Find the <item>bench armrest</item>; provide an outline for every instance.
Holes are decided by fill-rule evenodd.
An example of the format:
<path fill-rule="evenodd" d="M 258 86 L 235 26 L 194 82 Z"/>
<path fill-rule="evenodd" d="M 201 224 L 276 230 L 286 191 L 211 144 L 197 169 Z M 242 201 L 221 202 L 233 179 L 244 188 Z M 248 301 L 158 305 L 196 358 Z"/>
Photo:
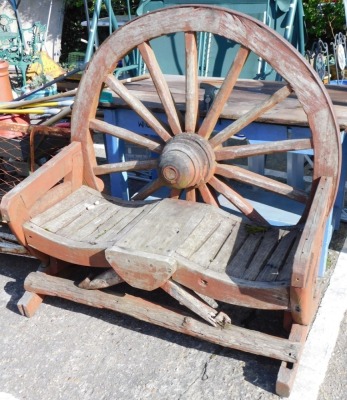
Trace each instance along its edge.
<path fill-rule="evenodd" d="M 315 279 L 318 271 L 317 270 L 320 258 L 324 234 L 330 211 L 329 204 L 332 194 L 333 187 L 332 182 L 332 178 L 325 177 L 321 177 L 318 183 L 317 187 L 301 237 L 294 259 L 291 287 L 305 288 L 312 278 Z"/>
<path fill-rule="evenodd" d="M 24 245 L 26 244 L 24 233 L 22 228 L 23 224 L 36 214 L 51 206 L 54 201 L 59 201 L 62 197 L 73 191 L 82 185 L 83 169 L 83 160 L 80 142 L 72 142 L 71 144 L 62 149 L 59 153 L 16 186 L 2 198 L 0 209 L 3 221 L 9 224 L 11 229 L 19 241 Z M 59 191 L 52 189 L 55 186 L 64 179 L 63 188 L 65 189 Z M 47 202 L 46 208 L 42 200 L 39 207 L 34 204 L 44 197 Z M 53 192 L 47 195 L 50 188 Z"/>

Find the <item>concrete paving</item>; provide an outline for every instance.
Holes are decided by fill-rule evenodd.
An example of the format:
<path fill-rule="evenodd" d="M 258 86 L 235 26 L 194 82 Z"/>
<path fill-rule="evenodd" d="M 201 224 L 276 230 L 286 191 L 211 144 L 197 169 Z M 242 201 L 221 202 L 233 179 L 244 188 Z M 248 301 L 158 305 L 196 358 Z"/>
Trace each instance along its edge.
<path fill-rule="evenodd" d="M 23 293 L 23 282 L 27 274 L 37 268 L 37 261 L 15 256 L 0 255 L 0 400 L 78 399 L 119 400 L 146 399 L 159 400 L 259 399 L 263 400 L 278 399 L 274 392 L 279 362 L 274 360 L 228 349 L 179 334 L 106 310 L 92 308 L 53 297 L 47 298 L 33 318 L 27 319 L 18 313 L 16 303 Z M 347 381 L 346 362 L 346 334 L 347 320 L 346 315 L 341 325 L 340 334 L 325 379 L 318 396 L 319 400 L 346 399 L 345 389 Z M 305 398 L 305 400 L 317 399 L 317 394 Z"/>

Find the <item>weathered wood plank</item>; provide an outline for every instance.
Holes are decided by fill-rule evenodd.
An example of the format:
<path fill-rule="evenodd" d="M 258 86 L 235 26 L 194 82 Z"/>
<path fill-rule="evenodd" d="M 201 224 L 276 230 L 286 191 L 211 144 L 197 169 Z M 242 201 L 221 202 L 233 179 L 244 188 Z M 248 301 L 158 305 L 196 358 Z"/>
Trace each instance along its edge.
<path fill-rule="evenodd" d="M 294 259 L 292 281 L 292 285 L 295 287 L 304 287 L 306 284 L 307 277 L 312 269 L 316 267 L 317 260 L 319 259 L 321 251 L 321 241 L 327 215 L 328 200 L 331 195 L 333 182 L 332 183 L 332 178 L 322 177 L 319 181 L 304 229 L 299 243 L 297 252 Z"/>
<path fill-rule="evenodd" d="M 169 254 L 168 250 L 173 251 L 172 242 L 177 241 L 181 244 L 202 218 L 205 213 L 199 206 L 193 207 L 182 201 L 162 200 L 157 207 L 153 208 L 139 224 L 133 227 L 123 239 L 116 244 L 119 246 L 128 247 L 145 251 L 152 251 L 158 254 Z M 149 234 L 144 234 L 145 231 Z"/>
<path fill-rule="evenodd" d="M 112 204 L 97 200 L 93 202 L 88 202 L 83 204 L 83 210 L 79 213 L 69 220 L 66 220 L 65 224 L 60 228 L 55 230 L 55 233 L 60 236 L 67 237 L 73 237 L 76 241 L 76 234 L 82 233 L 84 237 L 85 235 L 84 229 L 88 230 L 92 226 L 98 226 L 99 218 L 100 216 L 104 216 L 105 213 L 110 213 L 112 210 L 111 219 L 113 215 L 119 213 L 121 209 Z"/>
<path fill-rule="evenodd" d="M 108 221 L 98 227 L 98 233 L 95 239 L 96 242 L 103 241 L 113 241 L 114 243 L 119 240 L 124 236 L 146 216 L 148 212 L 149 212 L 159 204 L 157 203 L 152 203 L 142 207 L 123 209 L 122 212 L 114 216 Z"/>
<path fill-rule="evenodd" d="M 109 309 L 129 315 L 141 320 L 147 321 L 167 328 L 231 348 L 266 356 L 289 362 L 296 362 L 298 353 L 300 349 L 300 343 L 254 331 L 232 325 L 228 328 L 211 327 L 188 316 L 177 311 L 173 311 L 145 300 L 125 294 L 111 294 L 100 291 L 89 291 L 76 287 L 72 281 L 39 273 L 30 273 L 25 281 L 25 289 L 40 294 L 57 296 L 91 306 Z"/>
<path fill-rule="evenodd" d="M 266 232 L 265 232 L 263 236 L 260 244 L 256 252 L 253 257 L 250 264 L 243 273 L 242 278 L 248 280 L 255 280 L 266 262 L 270 257 L 274 249 L 277 245 L 280 238 L 280 231 L 276 229 L 272 229 Z"/>
<path fill-rule="evenodd" d="M 233 257 L 227 265 L 225 270 L 228 275 L 235 278 L 242 278 L 246 270 L 249 266 L 262 240 L 262 233 L 256 233 L 254 234 L 249 234 L 242 245 L 237 253 Z"/>
<path fill-rule="evenodd" d="M 101 201 L 99 196 L 89 196 L 88 198 L 80 197 L 81 201 L 76 204 L 76 203 L 64 212 L 61 212 L 56 218 L 48 220 L 45 224 L 40 223 L 40 226 L 47 231 L 55 233 L 59 231 L 63 228 L 67 226 L 74 221 L 83 214 L 87 212 L 89 207 L 94 206 L 97 202 Z M 59 204 L 57 204 L 55 209 L 59 209 Z"/>
<path fill-rule="evenodd" d="M 203 246 L 206 241 L 218 228 L 220 224 L 222 219 L 216 215 L 210 213 L 206 215 L 196 227 L 191 234 L 187 239 L 176 251 L 180 255 L 189 259 L 195 252 L 199 250 L 201 246 Z"/>
<path fill-rule="evenodd" d="M 172 275 L 176 271 L 177 263 L 175 259 L 169 256 L 143 252 L 136 249 L 136 250 L 121 248 L 117 246 L 113 246 L 105 250 L 106 258 L 110 264 L 115 270 L 117 274 L 133 287 L 149 291 L 156 289 L 163 285 Z"/>
<path fill-rule="evenodd" d="M 298 350 L 298 361 L 294 364 L 282 361 L 280 369 L 277 377 L 276 386 L 276 392 L 279 396 L 284 397 L 289 397 L 296 375 L 298 371 L 300 359 L 309 330 L 309 326 L 304 326 L 297 324 L 293 324 L 292 328 L 290 333 L 289 340 L 293 342 L 300 343 L 301 345 Z"/>
<path fill-rule="evenodd" d="M 210 269 L 202 269 L 199 265 L 176 253 L 175 258 L 178 263 L 178 267 L 172 278 L 175 281 L 197 292 L 219 301 L 241 306 L 263 309 L 284 310 L 288 310 L 289 302 L 289 283 L 279 282 L 247 281 L 242 279 L 234 278 L 222 272 L 217 272 Z"/>
<path fill-rule="evenodd" d="M 277 280 L 279 273 L 285 262 L 295 242 L 297 235 L 297 231 L 293 230 L 284 236 L 280 241 L 270 257 L 259 274 L 257 280 L 269 282 Z"/>
<path fill-rule="evenodd" d="M 101 214 L 97 213 L 93 221 L 87 225 L 83 226 L 83 230 L 75 231 L 74 234 L 74 239 L 77 241 L 86 241 L 90 240 L 97 241 L 99 238 L 102 232 L 106 232 L 105 225 L 111 223 L 116 224 L 115 219 L 118 218 L 118 220 L 125 217 L 126 214 L 131 212 L 131 208 L 125 208 L 125 209 L 113 207 L 108 205 L 107 209 Z"/>
<path fill-rule="evenodd" d="M 233 220 L 224 219 L 226 220 L 221 221 L 220 224 L 214 232 L 208 237 L 203 246 L 202 246 L 191 256 L 190 260 L 199 264 L 202 268 L 207 268 L 214 259 L 217 254 L 225 242 L 225 241 L 230 234 L 235 224 Z"/>
<path fill-rule="evenodd" d="M 298 245 L 300 241 L 301 237 L 301 232 L 298 232 L 297 237 L 294 243 L 290 252 L 287 256 L 286 260 L 277 277 L 277 281 L 283 281 L 290 282 L 292 274 L 294 258 L 297 251 Z"/>
<path fill-rule="evenodd" d="M 248 234 L 245 228 L 245 224 L 241 224 L 240 222 L 236 222 L 231 232 L 213 261 L 209 264 L 209 269 L 213 270 L 217 272 L 225 272 L 228 264 L 231 258 L 240 248 L 246 239 Z"/>
<path fill-rule="evenodd" d="M 78 242 L 70 238 L 64 238 L 39 227 L 30 222 L 28 222 L 23 225 L 23 229 L 29 247 L 38 250 L 44 254 L 54 257 L 59 256 L 60 259 L 73 264 L 98 267 L 110 267 L 104 255 L 105 248 L 112 245 L 112 242 L 107 243 L 82 242 Z"/>
<path fill-rule="evenodd" d="M 58 217 L 63 213 L 69 210 L 74 206 L 79 203 L 86 200 L 90 195 L 85 186 L 82 186 L 81 188 L 75 191 L 68 196 L 63 199 L 57 204 L 54 205 L 45 211 L 31 219 L 33 223 L 34 223 L 40 226 Z"/>
<path fill-rule="evenodd" d="M 179 234 L 175 234 L 175 222 L 172 230 L 171 228 L 166 231 L 165 235 L 162 235 L 162 242 L 161 247 L 167 250 L 168 253 L 174 252 L 187 241 L 190 236 L 196 227 L 201 223 L 204 218 L 206 214 L 206 210 L 203 206 L 199 208 L 199 212 L 190 210 L 192 207 L 188 206 L 187 209 L 189 212 L 186 217 L 185 223 L 179 227 Z M 148 245 L 150 249 L 155 244 L 150 241 Z"/>
<path fill-rule="evenodd" d="M 165 291 L 171 296 L 176 299 L 179 303 L 185 306 L 203 319 L 210 323 L 211 325 L 215 327 L 219 325 L 223 327 L 227 324 L 232 324 L 229 316 L 222 312 L 219 312 L 215 309 L 204 303 L 197 297 L 191 293 L 190 293 L 182 286 L 176 283 L 169 279 L 160 287 Z"/>

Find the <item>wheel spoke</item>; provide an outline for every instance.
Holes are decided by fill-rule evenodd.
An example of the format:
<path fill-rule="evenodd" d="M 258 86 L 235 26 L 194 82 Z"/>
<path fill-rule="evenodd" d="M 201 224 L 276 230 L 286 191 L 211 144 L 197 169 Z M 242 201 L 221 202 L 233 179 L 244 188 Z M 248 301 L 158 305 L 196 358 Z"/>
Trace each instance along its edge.
<path fill-rule="evenodd" d="M 172 131 L 175 135 L 182 132 L 182 128 L 183 118 L 175 103 L 167 83 L 158 63 L 154 53 L 149 43 L 146 42 L 139 45 L 138 48 L 145 62 L 152 79 L 162 103 L 168 119 L 168 122 Z"/>
<path fill-rule="evenodd" d="M 185 126 L 185 131 L 188 133 L 194 133 L 196 129 L 198 117 L 198 100 L 199 102 L 198 93 L 198 68 L 197 45 L 196 34 L 192 32 L 186 32 L 185 35 L 186 77 L 186 103 Z"/>
<path fill-rule="evenodd" d="M 95 119 L 91 119 L 89 125 L 91 129 L 107 133 L 118 138 L 145 148 L 152 151 L 159 154 L 162 150 L 162 145 L 153 140 L 147 138 L 126 129 Z"/>
<path fill-rule="evenodd" d="M 245 145 L 224 147 L 215 151 L 216 161 L 229 160 L 259 155 L 271 154 L 284 152 L 298 150 L 305 150 L 313 148 L 312 139 L 293 139 L 291 140 L 287 140 L 257 144 L 253 144 Z"/>
<path fill-rule="evenodd" d="M 223 195 L 227 199 L 239 210 L 246 216 L 253 221 L 260 223 L 264 225 L 269 225 L 267 221 L 255 210 L 251 203 L 250 203 L 244 198 L 224 183 L 214 176 L 210 179 L 209 183 L 215 190 Z"/>
<path fill-rule="evenodd" d="M 130 93 L 130 91 L 116 78 L 111 74 L 106 77 L 105 82 L 112 91 L 113 91 L 126 102 L 128 106 L 132 108 L 136 113 L 144 119 L 147 123 L 165 142 L 171 139 L 171 136 L 160 121 L 149 111 L 137 97 Z"/>
<path fill-rule="evenodd" d="M 220 132 L 214 137 L 209 141 L 212 147 L 215 148 L 231 137 L 237 133 L 242 129 L 254 121 L 260 116 L 271 109 L 277 104 L 287 98 L 293 91 L 290 85 L 286 85 L 277 91 L 265 101 L 251 109 L 245 114 Z"/>
<path fill-rule="evenodd" d="M 186 199 L 187 201 L 196 202 L 196 192 L 195 188 L 187 188 L 186 191 Z"/>
<path fill-rule="evenodd" d="M 148 159 L 150 160 L 130 161 L 122 162 L 106 164 L 100 165 L 93 168 L 94 174 L 98 176 L 118 172 L 136 171 L 147 170 L 155 169 L 158 165 L 158 159 Z"/>
<path fill-rule="evenodd" d="M 224 177 L 232 179 L 258 187 L 289 198 L 295 200 L 299 202 L 304 203 L 308 200 L 308 195 L 304 191 L 296 189 L 289 185 L 279 182 L 275 180 L 253 172 L 249 171 L 237 166 L 217 164 L 215 174 L 220 175 Z"/>
<path fill-rule="evenodd" d="M 219 205 L 215 198 L 206 184 L 202 183 L 198 188 L 199 191 L 205 203 L 208 204 L 218 207 L 219 207 Z"/>
<path fill-rule="evenodd" d="M 250 52 L 250 50 L 242 46 L 241 46 L 227 75 L 224 80 L 224 81 L 203 122 L 198 132 L 201 136 L 207 139 L 209 138 L 213 130 L 224 107 L 224 106 L 230 95 Z"/>
<path fill-rule="evenodd" d="M 160 179 L 157 179 L 150 182 L 139 190 L 132 198 L 132 200 L 143 200 L 147 198 L 149 196 L 154 193 L 159 189 L 164 186 L 164 185 Z"/>

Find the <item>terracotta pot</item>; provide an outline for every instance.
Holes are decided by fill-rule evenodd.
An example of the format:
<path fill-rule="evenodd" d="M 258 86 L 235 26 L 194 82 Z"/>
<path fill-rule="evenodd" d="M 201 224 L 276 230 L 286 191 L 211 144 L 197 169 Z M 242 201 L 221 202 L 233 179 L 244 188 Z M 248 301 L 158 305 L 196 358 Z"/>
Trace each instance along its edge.
<path fill-rule="evenodd" d="M 8 67 L 9 69 L 9 63 L 4 60 L 0 60 L 0 102 L 8 102 L 13 100 L 13 96 L 10 81 Z M 29 120 L 13 114 L 8 115 L 0 115 L 0 127 L 2 122 L 11 123 L 15 123 L 29 125 Z M 24 136 L 18 132 L 14 132 L 7 130 L 0 130 L 0 137 L 11 138 Z"/>

